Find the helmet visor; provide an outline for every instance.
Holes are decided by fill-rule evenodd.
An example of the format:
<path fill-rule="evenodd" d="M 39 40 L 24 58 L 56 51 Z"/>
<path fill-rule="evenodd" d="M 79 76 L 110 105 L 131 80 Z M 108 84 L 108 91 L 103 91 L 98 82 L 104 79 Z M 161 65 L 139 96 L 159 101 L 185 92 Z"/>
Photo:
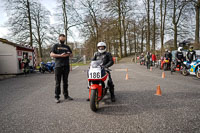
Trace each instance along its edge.
<path fill-rule="evenodd" d="M 105 50 L 107 48 L 105 46 L 101 46 L 97 48 L 100 50 Z"/>

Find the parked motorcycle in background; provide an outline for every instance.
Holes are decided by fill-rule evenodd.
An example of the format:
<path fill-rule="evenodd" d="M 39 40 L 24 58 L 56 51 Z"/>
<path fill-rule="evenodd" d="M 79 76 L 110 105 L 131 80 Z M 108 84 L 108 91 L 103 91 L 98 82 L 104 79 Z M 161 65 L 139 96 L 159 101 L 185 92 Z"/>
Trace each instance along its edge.
<path fill-rule="evenodd" d="M 196 75 L 196 77 L 200 79 L 200 59 L 197 59 L 197 61 L 194 61 L 190 63 L 189 61 L 184 61 L 183 64 L 183 68 L 182 73 L 184 76 L 191 75 Z"/>
<path fill-rule="evenodd" d="M 170 70 L 170 63 L 169 59 L 165 58 L 162 60 L 161 59 L 161 64 L 160 69 L 164 69 L 165 70 L 163 71 Z"/>
<path fill-rule="evenodd" d="M 144 57 L 140 59 L 140 65 L 145 65 L 145 58 Z"/>
<path fill-rule="evenodd" d="M 39 70 L 41 73 L 45 73 L 46 71 L 49 72 L 49 73 L 54 72 L 55 66 L 55 62 L 47 62 L 46 65 L 43 61 L 42 63 L 41 61 Z"/>

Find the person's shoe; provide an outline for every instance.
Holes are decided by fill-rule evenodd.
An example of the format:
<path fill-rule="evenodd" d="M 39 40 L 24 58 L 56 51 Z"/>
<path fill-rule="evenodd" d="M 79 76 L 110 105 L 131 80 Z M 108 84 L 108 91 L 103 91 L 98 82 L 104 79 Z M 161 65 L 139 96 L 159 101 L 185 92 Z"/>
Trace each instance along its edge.
<path fill-rule="evenodd" d="M 55 99 L 56 104 L 57 103 L 60 103 L 60 100 L 59 99 Z"/>
<path fill-rule="evenodd" d="M 90 101 L 89 97 L 87 100 L 86 98 L 86 101 Z"/>
<path fill-rule="evenodd" d="M 115 96 L 116 95 L 112 95 L 111 97 L 111 101 L 114 102 L 116 101 Z"/>
<path fill-rule="evenodd" d="M 64 98 L 66 99 L 64 100 L 70 100 L 70 101 L 74 99 L 69 96 L 68 96 Z"/>

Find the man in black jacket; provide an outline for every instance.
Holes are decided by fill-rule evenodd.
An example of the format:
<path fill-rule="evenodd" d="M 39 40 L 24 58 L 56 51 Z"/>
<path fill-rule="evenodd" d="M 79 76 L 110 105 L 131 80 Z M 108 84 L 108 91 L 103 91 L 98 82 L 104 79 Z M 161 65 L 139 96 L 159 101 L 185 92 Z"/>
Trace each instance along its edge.
<path fill-rule="evenodd" d="M 190 62 L 190 63 L 195 60 L 196 60 L 196 53 L 193 49 L 193 45 L 192 47 L 191 45 L 187 53 L 187 58 Z"/>
<path fill-rule="evenodd" d="M 61 88 L 60 86 L 61 82 L 61 78 L 63 78 L 63 91 L 64 99 L 69 100 L 74 100 L 69 96 L 68 91 L 68 77 L 70 69 L 69 61 L 69 57 L 72 56 L 72 52 L 69 46 L 64 44 L 66 39 L 65 35 L 64 34 L 60 34 L 59 37 L 59 43 L 54 45 L 51 51 L 50 56 L 55 58 L 55 78 L 56 82 L 55 91 L 55 99 L 56 103 L 59 103 L 60 101 Z"/>
<path fill-rule="evenodd" d="M 93 61 L 98 60 L 102 60 L 103 64 L 103 66 L 104 68 L 108 68 L 112 66 L 114 63 L 114 61 L 113 61 L 111 53 L 107 52 L 106 49 L 106 43 L 102 42 L 100 42 L 97 44 L 98 50 L 99 51 L 95 53 L 93 58 L 92 59 Z M 111 76 L 110 72 L 108 70 L 109 76 L 108 85 L 111 96 L 111 101 L 114 102 L 115 102 L 114 87 L 114 86 Z"/>

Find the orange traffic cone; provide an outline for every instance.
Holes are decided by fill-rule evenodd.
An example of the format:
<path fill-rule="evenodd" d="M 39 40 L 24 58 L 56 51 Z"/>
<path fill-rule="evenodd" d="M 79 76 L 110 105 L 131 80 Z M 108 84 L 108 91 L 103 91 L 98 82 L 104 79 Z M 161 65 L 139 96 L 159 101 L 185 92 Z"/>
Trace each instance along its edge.
<path fill-rule="evenodd" d="M 150 67 L 150 71 L 152 71 L 152 67 Z"/>
<path fill-rule="evenodd" d="M 128 74 L 127 72 L 126 74 L 126 80 L 128 80 L 129 79 Z"/>
<path fill-rule="evenodd" d="M 128 69 L 126 69 L 126 80 L 128 80 L 129 79 L 128 74 Z"/>
<path fill-rule="evenodd" d="M 164 80 L 165 76 L 165 72 L 162 73 L 162 77 Z"/>
<path fill-rule="evenodd" d="M 161 92 L 160 84 L 159 86 L 158 84 L 156 94 L 154 95 L 161 96 L 162 95 Z"/>

